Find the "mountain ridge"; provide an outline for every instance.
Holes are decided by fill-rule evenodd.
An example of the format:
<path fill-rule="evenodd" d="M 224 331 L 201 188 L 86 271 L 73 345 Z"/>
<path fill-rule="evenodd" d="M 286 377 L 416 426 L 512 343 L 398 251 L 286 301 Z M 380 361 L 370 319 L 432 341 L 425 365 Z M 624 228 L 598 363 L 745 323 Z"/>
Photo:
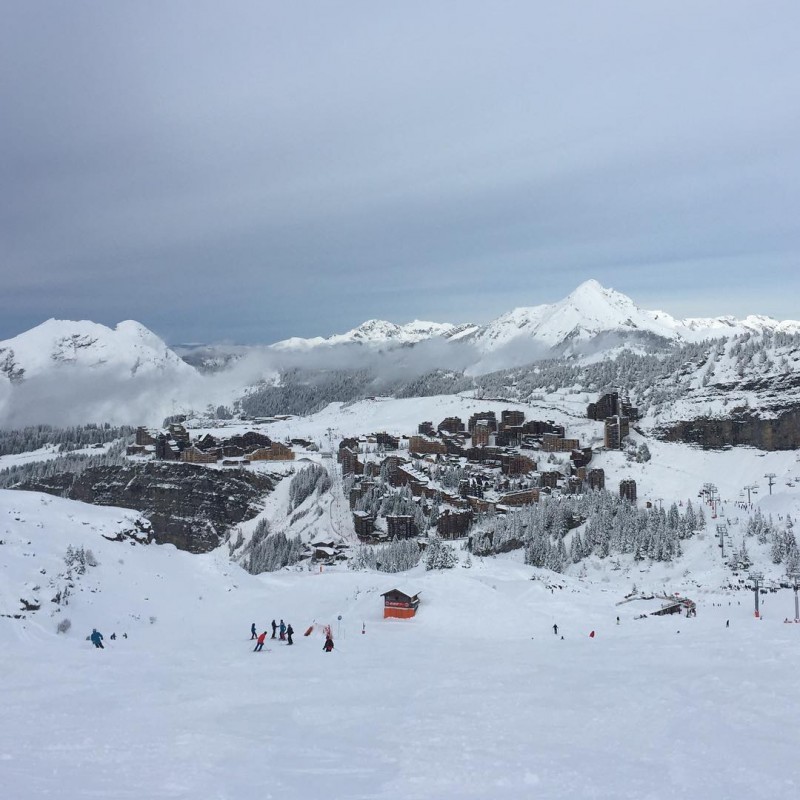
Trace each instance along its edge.
<path fill-rule="evenodd" d="M 579 343 L 586 343 L 602 334 L 613 333 L 655 336 L 666 341 L 681 342 L 699 341 L 705 338 L 724 338 L 746 332 L 783 331 L 793 333 L 800 332 L 800 321 L 791 320 L 779 321 L 764 315 L 750 315 L 740 320 L 732 316 L 677 318 L 664 311 L 643 309 L 626 295 L 591 279 L 582 283 L 564 299 L 555 303 L 517 307 L 485 324 L 465 323 L 459 324 L 416 321 L 402 325 L 381 320 L 370 320 L 342 334 L 310 338 L 296 337 L 274 343 L 270 347 L 284 351 L 299 351 L 345 344 L 363 344 L 373 346 L 414 344 L 431 339 L 471 342 L 481 353 L 490 353 L 519 340 L 529 340 L 544 348 L 564 350 Z"/>

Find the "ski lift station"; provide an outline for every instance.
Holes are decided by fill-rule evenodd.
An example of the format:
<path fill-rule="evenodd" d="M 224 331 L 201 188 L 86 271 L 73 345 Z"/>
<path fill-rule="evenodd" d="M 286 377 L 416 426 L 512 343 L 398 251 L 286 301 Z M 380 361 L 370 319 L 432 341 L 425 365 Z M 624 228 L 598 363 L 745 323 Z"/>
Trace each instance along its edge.
<path fill-rule="evenodd" d="M 384 601 L 384 619 L 391 618 L 409 619 L 415 616 L 419 603 L 419 593 L 412 590 L 395 588 L 382 594 Z"/>

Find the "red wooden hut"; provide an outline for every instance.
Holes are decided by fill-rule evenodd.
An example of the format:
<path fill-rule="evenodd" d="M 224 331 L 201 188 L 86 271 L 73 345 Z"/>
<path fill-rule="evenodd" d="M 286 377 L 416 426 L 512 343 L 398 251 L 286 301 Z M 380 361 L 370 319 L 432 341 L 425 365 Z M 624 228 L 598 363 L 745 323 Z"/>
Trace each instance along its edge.
<path fill-rule="evenodd" d="M 384 618 L 400 618 L 405 619 L 414 617 L 419 605 L 419 593 L 410 590 L 393 589 L 383 594 L 384 600 Z"/>

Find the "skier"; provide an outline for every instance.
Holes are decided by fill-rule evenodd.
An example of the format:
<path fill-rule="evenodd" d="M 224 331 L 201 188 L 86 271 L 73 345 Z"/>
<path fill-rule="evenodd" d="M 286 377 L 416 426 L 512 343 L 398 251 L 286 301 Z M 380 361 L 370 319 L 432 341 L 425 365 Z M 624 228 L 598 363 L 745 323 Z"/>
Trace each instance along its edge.
<path fill-rule="evenodd" d="M 292 638 L 294 631 L 292 627 L 291 624 L 289 624 L 286 630 L 286 632 L 288 640 L 288 645 L 293 645 Z"/>
<path fill-rule="evenodd" d="M 93 629 L 90 639 L 96 648 L 105 649 L 102 642 L 103 638 L 102 634 L 95 629 Z"/>
<path fill-rule="evenodd" d="M 618 615 L 616 618 L 616 624 L 619 625 L 620 623 L 620 618 Z"/>
<path fill-rule="evenodd" d="M 326 638 L 323 649 L 326 653 L 330 653 L 334 648 L 334 643 L 332 638 L 328 635 Z"/>
<path fill-rule="evenodd" d="M 260 652 L 263 648 L 267 633 L 264 631 L 258 636 L 256 645 L 253 652 Z"/>
<path fill-rule="evenodd" d="M 592 630 L 589 635 L 590 638 L 594 638 L 595 636 L 595 632 L 596 631 Z"/>
<path fill-rule="evenodd" d="M 251 640 L 257 638 L 257 635 L 255 623 L 251 623 Z"/>
<path fill-rule="evenodd" d="M 286 626 L 283 620 L 281 618 L 279 628 L 279 639 L 281 640 L 285 640 Z"/>
<path fill-rule="evenodd" d="M 729 620 L 726 620 L 726 628 L 729 628 Z"/>
<path fill-rule="evenodd" d="M 276 638 L 276 632 L 277 626 L 275 620 L 273 619 L 271 623 L 272 633 L 271 638 L 274 639 Z"/>
<path fill-rule="evenodd" d="M 110 637 L 111 640 L 116 640 L 116 634 L 114 631 Z"/>
<path fill-rule="evenodd" d="M 558 635 L 558 627 L 556 623 L 555 625 L 554 623 L 553 628 L 554 635 Z"/>

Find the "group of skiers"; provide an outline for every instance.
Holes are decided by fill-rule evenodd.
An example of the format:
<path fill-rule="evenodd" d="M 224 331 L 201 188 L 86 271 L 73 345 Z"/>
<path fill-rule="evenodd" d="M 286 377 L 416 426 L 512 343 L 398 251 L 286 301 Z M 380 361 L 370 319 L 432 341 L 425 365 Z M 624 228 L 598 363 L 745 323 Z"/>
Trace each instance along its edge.
<path fill-rule="evenodd" d="M 292 645 L 294 632 L 291 624 L 286 625 L 281 618 L 279 625 L 273 620 L 271 624 L 272 630 L 271 638 L 276 640 L 276 633 L 278 634 L 277 638 L 282 641 L 286 641 L 288 645 Z M 256 639 L 256 645 L 253 652 L 259 652 L 263 649 L 267 636 L 266 630 L 258 635 L 255 623 L 251 623 L 251 641 Z M 325 652 L 330 653 L 334 648 L 334 644 L 331 633 L 329 628 L 326 628 L 326 636 L 323 648 Z M 311 628 L 305 634 L 309 635 Z"/>
<path fill-rule="evenodd" d="M 104 636 L 93 627 L 92 633 L 87 637 L 94 645 L 98 649 L 105 649 L 103 643 Z M 109 638 L 115 641 L 117 637 L 115 631 Z M 127 639 L 127 633 L 123 633 L 123 638 Z"/>
<path fill-rule="evenodd" d="M 294 632 L 291 624 L 285 624 L 282 618 L 279 624 L 273 619 L 271 623 L 272 634 L 270 639 L 276 639 L 276 633 L 280 633 L 278 637 L 281 641 L 286 641 L 288 645 L 292 645 Z M 254 652 L 258 652 L 262 650 L 267 636 L 267 630 L 258 635 L 255 623 L 251 623 L 251 642 L 254 638 L 257 642 Z"/>

